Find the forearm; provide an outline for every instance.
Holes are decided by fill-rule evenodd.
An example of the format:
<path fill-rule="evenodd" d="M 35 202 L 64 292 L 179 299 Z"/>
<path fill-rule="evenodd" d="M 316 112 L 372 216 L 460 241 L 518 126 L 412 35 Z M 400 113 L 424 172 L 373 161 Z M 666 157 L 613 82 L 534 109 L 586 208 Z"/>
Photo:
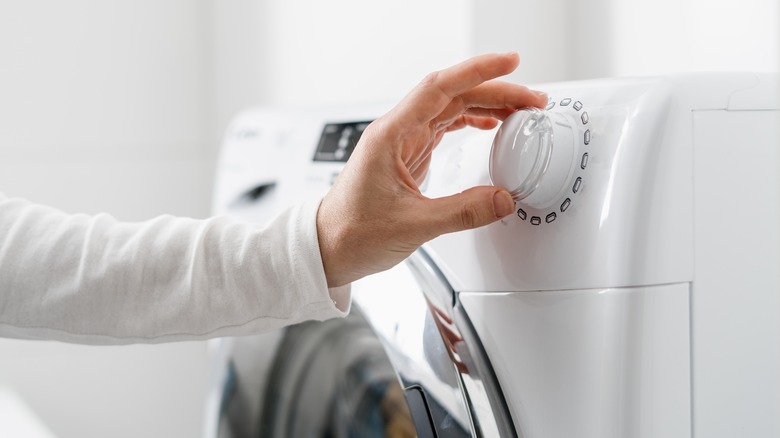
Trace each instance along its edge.
<path fill-rule="evenodd" d="M 265 227 L 238 222 L 229 218 L 201 220 L 164 216 L 142 223 L 122 223 L 107 215 L 72 215 L 17 199 L 0 199 L 0 336 L 56 339 L 75 342 L 102 343 L 157 342 L 260 332 L 308 319 L 323 319 L 341 314 L 329 297 L 318 248 L 315 223 L 317 204 L 302 205 L 287 211 Z"/>

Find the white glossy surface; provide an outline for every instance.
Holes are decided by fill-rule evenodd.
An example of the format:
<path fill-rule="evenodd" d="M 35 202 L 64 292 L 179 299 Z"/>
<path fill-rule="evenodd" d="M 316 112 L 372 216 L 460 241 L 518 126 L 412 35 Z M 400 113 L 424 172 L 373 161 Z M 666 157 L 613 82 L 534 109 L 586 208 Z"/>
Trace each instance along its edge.
<path fill-rule="evenodd" d="M 483 229 L 443 236 L 425 246 L 461 298 L 489 354 L 517 424 L 530 438 L 579 436 L 608 437 L 678 437 L 719 438 L 738 436 L 779 436 L 780 400 L 780 231 L 780 129 L 777 75 L 727 74 L 539 85 L 558 103 L 567 96 L 582 102 L 589 115 L 588 164 L 583 170 L 576 158 L 569 181 L 582 177 L 580 192 L 566 194 L 571 204 L 550 223 L 543 221 L 549 210 L 527 208 L 527 221 L 514 216 Z M 256 221 L 274 214 L 284 205 L 324 193 L 342 165 L 310 162 L 324 121 L 365 120 L 382 112 L 355 108 L 340 118 L 325 112 L 246 112 L 229 131 L 222 157 L 215 210 Z M 461 131 L 448 135 L 436 152 L 425 195 L 446 195 L 488 182 L 489 148 L 495 132 Z M 278 187 L 256 203 L 231 204 L 255 184 L 274 180 Z M 267 137 L 238 139 L 240 129 L 259 125 Z M 408 278 L 388 280 L 384 287 L 396 303 L 395 289 L 407 287 Z M 528 223 L 533 214 L 543 218 L 537 227 Z M 258 169 L 258 162 L 269 159 L 272 165 Z"/>
<path fill-rule="evenodd" d="M 514 418 L 515 425 L 525 438 L 667 438 L 690 437 L 690 400 L 688 320 L 688 284 L 654 287 L 546 292 L 521 292 L 501 294 L 479 293 L 461 293 L 460 298 L 490 358 Z"/>
<path fill-rule="evenodd" d="M 441 338 L 430 316 L 425 296 L 406 263 L 402 263 L 393 268 L 353 283 L 353 297 L 355 304 L 359 306 L 376 333 L 385 344 L 387 353 L 396 370 L 404 373 L 404 379 L 410 382 L 422 382 L 426 393 L 444 407 L 465 430 L 469 430 L 468 420 L 469 415 L 462 401 L 462 395 L 454 376 L 454 367 L 442 352 L 445 347 L 439 344 Z"/>
<path fill-rule="evenodd" d="M 54 438 L 55 436 L 51 431 L 27 404 L 13 391 L 0 385 L 0 413 L 2 413 L 2 421 L 0 421 L 0 436 L 7 437 L 46 438 Z"/>
<path fill-rule="evenodd" d="M 732 96 L 754 87 L 766 87 L 755 74 L 727 75 L 695 75 L 639 80 L 607 80 L 535 86 L 547 91 L 554 102 L 570 97 L 583 103 L 583 111 L 587 110 L 591 139 L 585 150 L 589 154 L 586 169 L 576 166 L 573 179 L 582 178 L 576 194 L 571 187 L 552 207 L 545 209 L 524 208 L 526 221 L 515 215 L 482 229 L 442 236 L 425 246 L 457 291 L 549 290 L 632 286 L 685 282 L 693 280 L 693 152 L 691 146 L 691 110 L 727 108 Z M 426 195 L 436 197 L 490 182 L 487 173 L 488 145 L 483 134 L 477 134 L 472 141 L 456 143 L 445 140 L 437 153 Z M 772 96 L 760 95 L 762 108 L 771 105 Z M 530 225 L 534 216 L 539 218 L 540 225 Z M 562 204 L 570 199 L 564 212 Z M 545 221 L 553 213 L 552 223 Z"/>
<path fill-rule="evenodd" d="M 695 272 L 692 290 L 693 418 L 695 436 L 711 438 L 750 437 L 780 437 L 780 110 L 769 111 L 698 111 L 693 113 L 695 168 Z"/>

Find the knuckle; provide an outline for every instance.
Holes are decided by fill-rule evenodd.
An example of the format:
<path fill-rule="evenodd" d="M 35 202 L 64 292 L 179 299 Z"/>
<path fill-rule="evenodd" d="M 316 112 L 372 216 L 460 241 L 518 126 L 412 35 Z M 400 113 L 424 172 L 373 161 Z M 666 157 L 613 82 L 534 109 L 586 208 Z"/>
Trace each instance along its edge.
<path fill-rule="evenodd" d="M 364 144 L 374 142 L 388 135 L 393 129 L 393 122 L 387 114 L 378 118 L 369 124 L 362 133 L 360 139 L 359 144 Z"/>
<path fill-rule="evenodd" d="M 481 69 L 479 68 L 475 68 L 474 71 L 475 75 L 480 83 L 488 82 L 489 78 L 489 77 L 485 75 Z"/>
<path fill-rule="evenodd" d="M 376 135 L 380 130 L 381 132 L 381 127 L 380 127 L 383 121 L 380 117 L 372 122 L 366 127 L 361 135 L 361 140 L 365 138 L 365 139 L 369 139 Z"/>
<path fill-rule="evenodd" d="M 463 229 L 472 229 L 477 227 L 481 224 L 479 212 L 475 206 L 468 204 L 464 204 L 460 210 L 459 219 L 460 223 Z"/>
<path fill-rule="evenodd" d="M 437 84 L 440 73 L 441 72 L 435 71 L 430 73 L 429 73 L 424 77 L 420 83 L 421 86 L 426 87 L 430 86 L 434 86 Z"/>

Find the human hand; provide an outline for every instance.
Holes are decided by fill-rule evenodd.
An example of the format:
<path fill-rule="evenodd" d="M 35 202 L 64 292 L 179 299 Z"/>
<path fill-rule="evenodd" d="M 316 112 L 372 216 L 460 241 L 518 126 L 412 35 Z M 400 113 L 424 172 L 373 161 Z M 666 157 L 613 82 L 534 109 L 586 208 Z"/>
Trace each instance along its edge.
<path fill-rule="evenodd" d="M 418 187 L 428 171 L 432 152 L 447 132 L 470 126 L 481 129 L 491 129 L 519 108 L 531 106 L 542 108 L 547 102 L 546 94 L 518 85 L 493 80 L 515 70 L 519 63 L 518 53 L 482 55 L 441 71 L 430 74 L 392 110 L 367 127 L 353 153 L 331 189 L 321 202 L 317 217 L 317 227 L 320 249 L 329 288 L 343 285 L 368 275 L 388 269 L 403 260 L 424 243 L 442 234 L 484 226 L 513 213 L 515 204 L 507 190 L 491 186 L 474 187 L 459 194 L 431 200 L 423 195 Z"/>

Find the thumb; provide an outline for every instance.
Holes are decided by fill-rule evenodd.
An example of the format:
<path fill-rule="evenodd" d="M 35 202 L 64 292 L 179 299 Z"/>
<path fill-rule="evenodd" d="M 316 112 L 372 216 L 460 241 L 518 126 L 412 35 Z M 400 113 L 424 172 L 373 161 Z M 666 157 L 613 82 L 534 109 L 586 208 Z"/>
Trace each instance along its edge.
<path fill-rule="evenodd" d="M 510 194 L 501 188 L 490 186 L 478 186 L 458 194 L 441 198 L 433 199 L 426 203 L 428 211 L 425 217 L 431 221 L 426 228 L 430 230 L 433 237 L 443 234 L 481 227 L 494 222 L 512 213 L 515 207 L 515 203 Z"/>

